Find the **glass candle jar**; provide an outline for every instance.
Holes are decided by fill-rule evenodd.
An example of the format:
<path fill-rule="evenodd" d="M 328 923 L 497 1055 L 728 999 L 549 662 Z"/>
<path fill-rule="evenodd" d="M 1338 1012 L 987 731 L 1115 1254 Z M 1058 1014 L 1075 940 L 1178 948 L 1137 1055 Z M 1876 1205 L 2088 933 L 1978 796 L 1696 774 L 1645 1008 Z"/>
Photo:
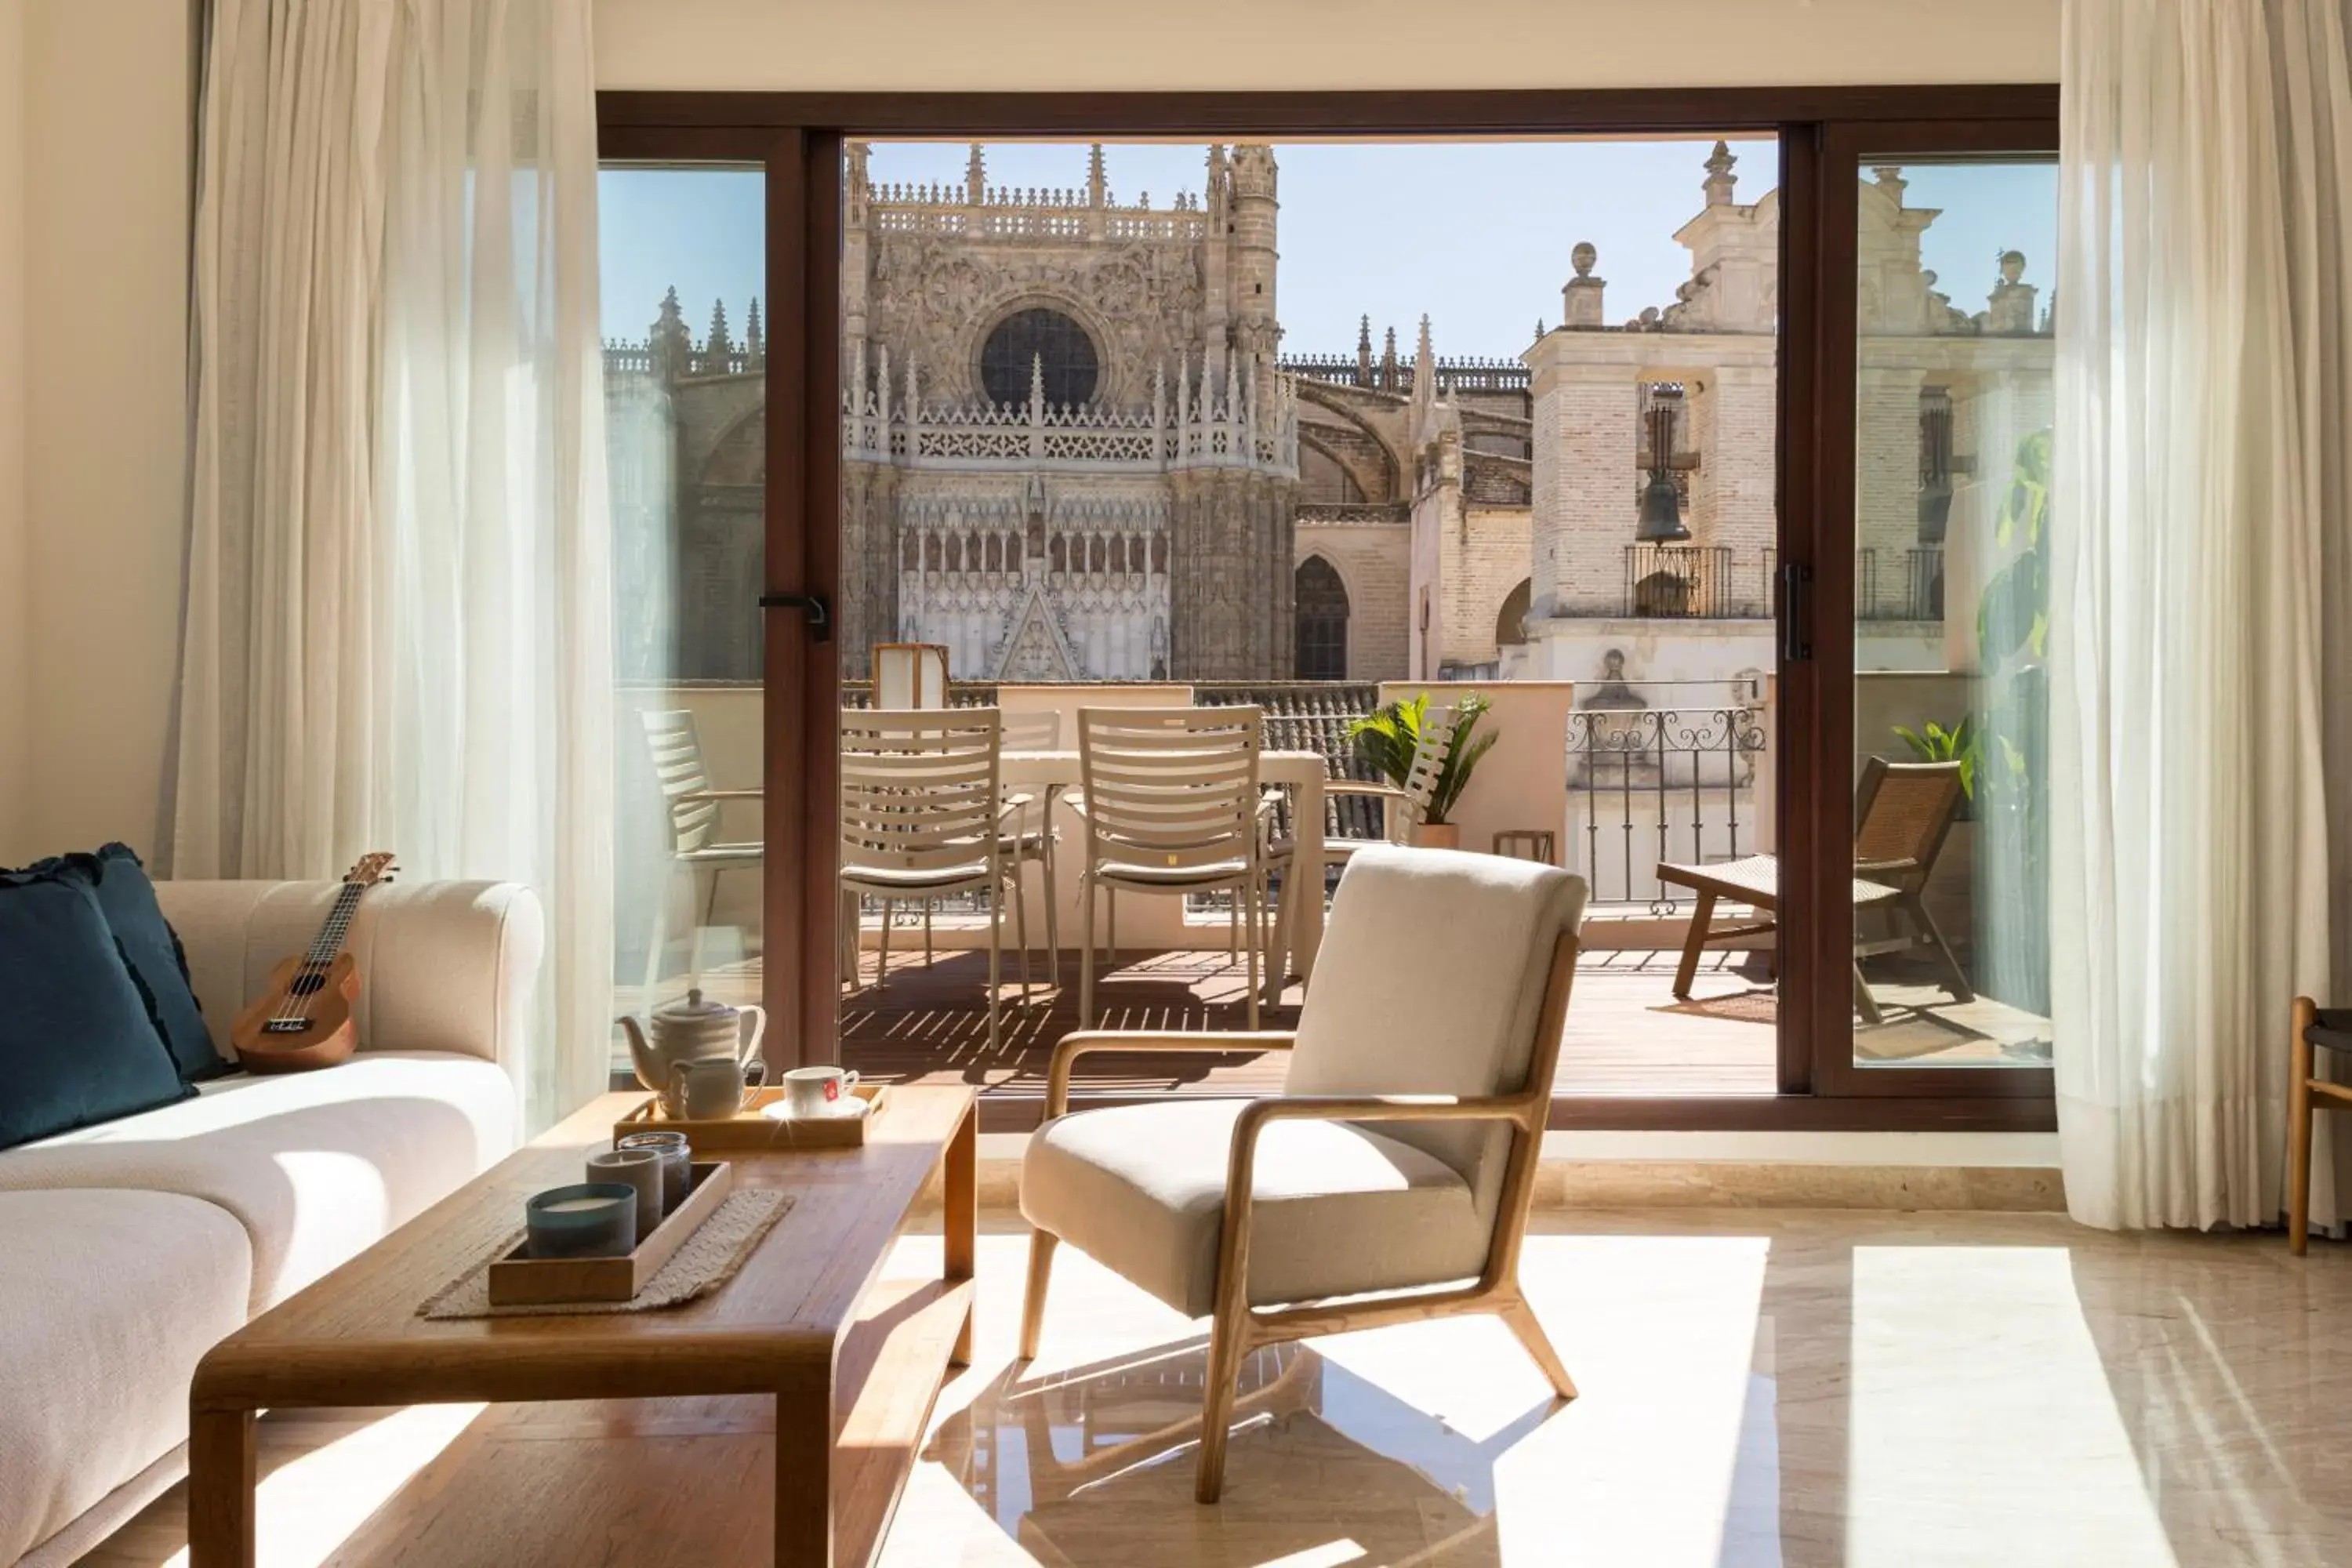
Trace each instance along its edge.
<path fill-rule="evenodd" d="M 614 1142 L 616 1150 L 646 1149 L 657 1152 L 662 1160 L 663 1214 L 672 1213 L 684 1201 L 690 1179 L 691 1148 L 686 1134 L 673 1131 L 635 1132 L 623 1136 Z"/>

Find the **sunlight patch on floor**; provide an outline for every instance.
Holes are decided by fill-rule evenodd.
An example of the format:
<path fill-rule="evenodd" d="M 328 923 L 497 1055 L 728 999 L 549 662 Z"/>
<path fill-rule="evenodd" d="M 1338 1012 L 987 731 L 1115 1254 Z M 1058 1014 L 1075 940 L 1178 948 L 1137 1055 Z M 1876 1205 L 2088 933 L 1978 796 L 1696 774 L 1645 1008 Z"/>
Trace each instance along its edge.
<path fill-rule="evenodd" d="M 1852 1364 L 1845 1516 L 1848 1565 L 1858 1568 L 1997 1560 L 2008 1568 L 2096 1563 L 2114 1568 L 2171 1568 L 2176 1561 L 2078 1298 L 2069 1249 L 2052 1247 L 1855 1246 L 1852 1255 Z"/>

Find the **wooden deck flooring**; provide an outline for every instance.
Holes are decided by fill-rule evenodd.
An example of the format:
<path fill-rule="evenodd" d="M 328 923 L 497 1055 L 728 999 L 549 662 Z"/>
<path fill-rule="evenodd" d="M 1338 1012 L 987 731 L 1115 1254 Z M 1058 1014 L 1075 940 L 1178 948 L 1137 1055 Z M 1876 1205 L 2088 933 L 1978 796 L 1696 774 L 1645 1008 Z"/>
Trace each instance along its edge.
<path fill-rule="evenodd" d="M 1643 1099 L 1771 1096 L 1777 1089 L 1777 1000 L 1759 952 L 1706 952 L 1689 1001 L 1671 996 L 1676 952 L 1592 950 L 1582 954 L 1554 1089 L 1561 1097 Z M 942 947 L 927 962 L 918 942 L 893 952 L 887 984 L 877 989 L 876 954 L 865 953 L 858 987 L 843 991 L 840 1017 L 843 1062 L 871 1081 L 964 1083 L 982 1091 L 984 1126 L 992 1131 L 1030 1127 L 1042 1112 L 1052 1048 L 1061 1037 L 1078 1028 L 1076 961 L 1065 958 L 1055 988 L 1036 954 L 1029 1002 L 1021 1001 L 1017 958 L 1005 954 L 1000 1040 L 991 1047 L 983 1006 L 986 953 Z M 1989 1000 L 1959 1005 L 1928 980 L 1910 977 L 1900 965 L 1874 963 L 1874 989 L 1887 1016 L 1881 1026 L 1856 1029 L 1856 1055 L 1866 1061 L 1980 1067 L 2034 1060 L 2033 1041 L 2047 1041 L 2047 1022 Z M 1210 1031 L 1247 1028 L 1244 970 L 1221 949 L 1120 953 L 1117 965 L 1097 973 L 1095 1027 Z M 1104 1055 L 1087 1058 L 1077 1082 L 1082 1093 L 1143 1098 L 1168 1094 L 1247 1095 L 1278 1089 L 1286 1064 L 1279 1052 L 1184 1055 Z M 730 1003 L 756 1001 L 761 981 L 756 959 L 705 972 L 705 990 Z M 1293 1026 L 1303 991 L 1294 983 L 1282 1007 L 1264 1010 L 1264 1027 Z M 628 1011 L 638 998 L 626 989 L 617 1000 Z"/>
<path fill-rule="evenodd" d="M 1774 1001 L 1769 986 L 1735 965 L 1744 954 L 1709 954 L 1689 1003 L 1675 1003 L 1669 993 L 1675 954 L 1589 953 L 1580 967 L 1555 1088 L 1561 1095 L 1771 1095 L 1776 1087 Z M 1052 1047 L 1062 1036 L 1079 1027 L 1076 961 L 1063 963 L 1060 987 L 1048 991 L 1041 963 L 1027 1007 L 1019 999 L 1016 965 L 1008 961 L 998 1046 L 990 1048 L 983 1008 L 985 954 L 942 952 L 932 964 L 895 953 L 887 985 L 874 989 L 874 956 L 866 954 L 859 989 L 845 994 L 841 1016 L 843 1062 L 880 1081 L 961 1081 L 979 1087 L 992 1099 L 1043 1100 Z M 1121 953 L 1118 966 L 1097 976 L 1095 1027 L 1211 1030 L 1247 1028 L 1244 973 L 1223 951 Z M 1279 1052 L 1176 1058 L 1109 1054 L 1087 1059 L 1080 1082 L 1097 1094 L 1255 1093 L 1277 1089 L 1286 1065 Z M 1264 1010 L 1265 1027 L 1295 1025 L 1301 989 L 1293 984 L 1281 1008 Z"/>

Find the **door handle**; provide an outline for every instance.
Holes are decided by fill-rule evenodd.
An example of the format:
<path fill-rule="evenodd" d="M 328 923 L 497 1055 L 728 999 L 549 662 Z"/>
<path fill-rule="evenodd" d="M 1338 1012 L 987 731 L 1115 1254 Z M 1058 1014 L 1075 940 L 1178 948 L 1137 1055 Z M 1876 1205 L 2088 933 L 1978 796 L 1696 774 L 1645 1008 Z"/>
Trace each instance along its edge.
<path fill-rule="evenodd" d="M 1809 564 L 1786 561 L 1780 566 L 1779 611 L 1782 662 L 1790 663 L 1811 661 L 1811 657 L 1810 595 L 1813 574 Z"/>
<path fill-rule="evenodd" d="M 797 609 L 804 612 L 812 640 L 820 644 L 832 639 L 832 618 L 828 600 L 821 594 L 768 593 L 761 595 L 757 603 L 762 608 L 780 608 Z"/>

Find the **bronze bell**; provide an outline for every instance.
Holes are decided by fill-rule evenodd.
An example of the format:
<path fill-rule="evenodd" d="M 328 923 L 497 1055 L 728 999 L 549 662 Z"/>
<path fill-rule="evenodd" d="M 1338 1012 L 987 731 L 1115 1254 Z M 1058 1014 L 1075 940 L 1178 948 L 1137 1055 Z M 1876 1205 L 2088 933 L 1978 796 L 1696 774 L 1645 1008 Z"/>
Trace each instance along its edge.
<path fill-rule="evenodd" d="M 1636 540 L 1641 543 L 1656 544 L 1687 542 L 1692 536 L 1680 519 L 1678 490 L 1669 471 L 1662 468 L 1653 470 L 1640 498 Z"/>

